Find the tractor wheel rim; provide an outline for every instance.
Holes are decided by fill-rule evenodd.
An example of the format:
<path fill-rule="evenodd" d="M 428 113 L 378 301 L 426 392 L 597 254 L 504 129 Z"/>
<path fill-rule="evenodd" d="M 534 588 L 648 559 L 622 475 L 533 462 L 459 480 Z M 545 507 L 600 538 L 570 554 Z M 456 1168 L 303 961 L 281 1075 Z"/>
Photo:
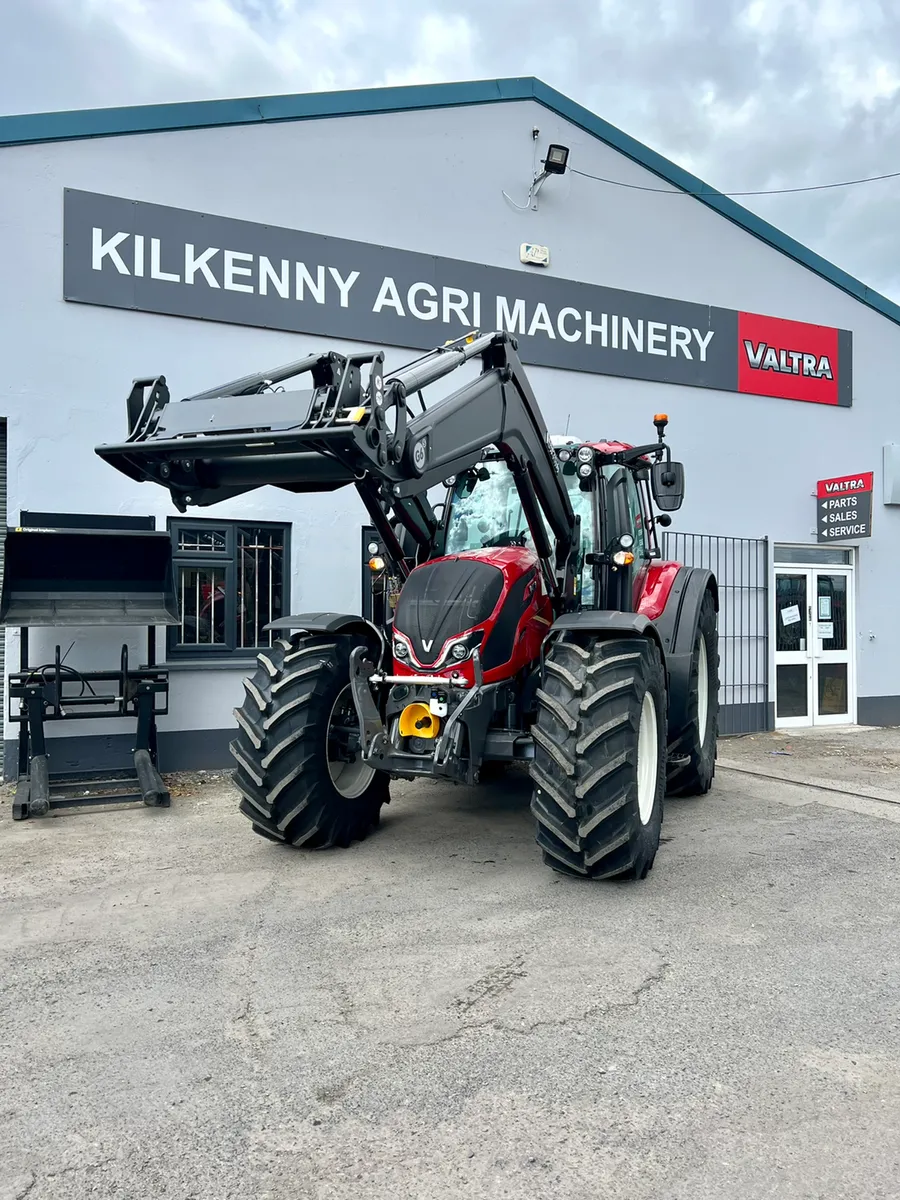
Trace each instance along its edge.
<path fill-rule="evenodd" d="M 638 737 L 637 766 L 638 806 L 641 823 L 646 826 L 651 818 L 655 805 L 658 781 L 658 727 L 656 707 L 651 693 L 647 691 L 644 696 L 642 704 Z"/>
<path fill-rule="evenodd" d="M 707 729 L 709 702 L 708 654 L 705 637 L 701 632 L 699 646 L 698 677 L 698 727 L 701 750 L 705 747 L 707 736 Z"/>
<path fill-rule="evenodd" d="M 349 684 L 338 694 L 330 713 L 326 736 L 326 760 L 330 778 L 335 789 L 344 799 L 351 800 L 358 798 L 366 791 L 376 771 L 365 763 L 362 756 L 361 731 Z M 360 747 L 356 752 L 352 761 L 348 762 L 330 756 L 328 747 L 332 730 L 336 727 L 345 728 L 349 725 L 360 732 Z"/>

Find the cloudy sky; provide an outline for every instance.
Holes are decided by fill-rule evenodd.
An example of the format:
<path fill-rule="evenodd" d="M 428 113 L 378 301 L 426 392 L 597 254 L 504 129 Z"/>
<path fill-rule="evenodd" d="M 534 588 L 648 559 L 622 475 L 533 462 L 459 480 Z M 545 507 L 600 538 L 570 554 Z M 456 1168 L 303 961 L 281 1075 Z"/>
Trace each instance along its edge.
<path fill-rule="evenodd" d="M 9 113 L 520 75 L 537 76 L 723 191 L 800 186 L 900 170 L 900 4 L 895 0 L 0 0 L 0 112 Z M 869 284 L 900 301 L 900 178 L 847 189 L 740 201 Z"/>

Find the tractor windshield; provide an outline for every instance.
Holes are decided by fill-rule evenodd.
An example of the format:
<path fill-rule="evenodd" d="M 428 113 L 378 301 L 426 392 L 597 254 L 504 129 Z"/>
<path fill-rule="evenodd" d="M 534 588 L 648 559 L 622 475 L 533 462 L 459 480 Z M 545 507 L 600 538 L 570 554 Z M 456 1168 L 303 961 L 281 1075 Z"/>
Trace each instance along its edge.
<path fill-rule="evenodd" d="M 504 461 L 487 461 L 456 479 L 450 495 L 445 554 L 452 554 L 470 550 L 514 545 L 532 547 L 533 542 L 512 475 Z M 592 571 L 583 569 L 584 555 L 592 549 L 594 534 L 592 503 L 593 493 L 579 489 L 577 475 L 573 472 L 562 476 L 566 481 L 573 510 L 580 517 L 581 547 L 579 558 L 579 573 L 581 577 L 581 603 L 587 607 L 592 603 L 593 585 Z M 548 525 L 547 531 L 552 543 L 553 535 Z M 603 467 L 604 472 L 613 471 L 613 467 Z"/>

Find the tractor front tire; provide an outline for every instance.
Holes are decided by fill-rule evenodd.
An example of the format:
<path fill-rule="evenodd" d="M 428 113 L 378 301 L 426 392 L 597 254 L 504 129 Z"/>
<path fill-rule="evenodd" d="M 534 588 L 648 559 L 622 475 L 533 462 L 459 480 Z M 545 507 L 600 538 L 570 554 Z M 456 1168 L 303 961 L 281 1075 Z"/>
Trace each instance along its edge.
<path fill-rule="evenodd" d="M 715 774 L 719 717 L 719 663 L 716 610 L 712 594 L 707 590 L 702 601 L 693 650 L 688 685 L 687 724 L 671 736 L 668 748 L 667 794 L 674 797 L 706 795 L 711 788 Z"/>
<path fill-rule="evenodd" d="M 258 671 L 244 682 L 245 701 L 234 713 L 239 730 L 230 748 L 236 765 L 232 778 L 241 794 L 240 811 L 252 822 L 255 832 L 268 839 L 312 850 L 347 846 L 366 837 L 379 823 L 381 806 L 390 801 L 388 774 L 370 768 L 362 761 L 359 723 L 350 689 L 350 654 L 362 638 L 295 635 L 289 641 L 281 639 L 258 655 Z"/>
<path fill-rule="evenodd" d="M 571 639 L 554 642 L 545 658 L 545 679 L 538 693 L 538 717 L 532 731 L 536 753 L 530 770 L 535 787 L 531 810 L 537 821 L 537 838 L 545 863 L 559 873 L 593 879 L 643 879 L 652 867 L 659 844 L 665 791 L 666 685 L 661 655 L 656 643 L 647 638 L 611 638 L 583 645 Z"/>

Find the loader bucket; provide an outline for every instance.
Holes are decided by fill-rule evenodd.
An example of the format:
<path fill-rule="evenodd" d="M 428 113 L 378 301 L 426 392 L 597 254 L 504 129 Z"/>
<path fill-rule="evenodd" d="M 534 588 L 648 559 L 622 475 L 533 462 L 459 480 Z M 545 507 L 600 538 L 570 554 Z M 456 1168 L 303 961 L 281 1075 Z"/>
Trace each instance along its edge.
<path fill-rule="evenodd" d="M 0 624 L 11 626 L 83 626 L 179 624 L 169 537 L 168 533 L 59 528 L 55 529 L 13 528 L 7 530 L 2 591 L 0 598 Z"/>

